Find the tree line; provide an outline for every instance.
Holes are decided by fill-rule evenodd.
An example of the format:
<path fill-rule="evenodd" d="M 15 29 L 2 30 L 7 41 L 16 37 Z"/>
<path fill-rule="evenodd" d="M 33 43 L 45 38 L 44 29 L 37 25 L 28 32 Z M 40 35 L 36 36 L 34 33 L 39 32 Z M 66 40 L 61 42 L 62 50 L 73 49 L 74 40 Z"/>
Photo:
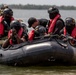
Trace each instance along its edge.
<path fill-rule="evenodd" d="M 67 6 L 61 5 L 63 6 L 50 5 L 38 5 L 30 4 L 24 5 L 20 4 L 16 5 L 17 4 L 11 4 L 13 5 L 8 5 L 10 8 L 15 9 L 32 9 L 45 10 L 53 6 L 57 7 L 58 9 L 65 10 L 76 10 L 76 7 L 74 6 Z M 0 8 L 2 5 L 1 3 Z"/>

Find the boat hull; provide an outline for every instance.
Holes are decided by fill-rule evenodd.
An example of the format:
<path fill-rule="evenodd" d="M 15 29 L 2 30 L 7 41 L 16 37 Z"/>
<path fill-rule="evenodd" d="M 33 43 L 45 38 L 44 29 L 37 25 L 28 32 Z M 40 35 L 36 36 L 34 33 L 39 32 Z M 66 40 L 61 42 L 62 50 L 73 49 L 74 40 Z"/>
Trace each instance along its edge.
<path fill-rule="evenodd" d="M 58 41 L 54 39 L 45 39 L 41 40 L 38 40 L 34 42 L 29 43 L 25 43 L 13 46 L 11 46 L 11 47 L 7 49 L 2 49 L 1 47 L 0 52 L 0 64 L 13 65 L 17 66 L 15 65 L 22 66 L 33 65 L 46 62 L 53 63 L 53 66 L 55 61 L 55 63 L 59 63 L 63 62 L 65 65 L 65 63 L 67 64 L 71 64 L 73 65 L 74 64 L 75 66 L 76 62 L 76 48 L 72 47 L 69 43 L 64 43 L 59 40 Z"/>

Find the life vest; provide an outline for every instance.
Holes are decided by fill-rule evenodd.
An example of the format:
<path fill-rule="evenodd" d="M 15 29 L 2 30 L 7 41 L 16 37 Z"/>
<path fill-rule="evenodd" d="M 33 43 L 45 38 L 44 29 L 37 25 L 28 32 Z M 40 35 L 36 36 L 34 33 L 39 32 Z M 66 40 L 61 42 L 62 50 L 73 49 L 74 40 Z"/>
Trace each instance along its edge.
<path fill-rule="evenodd" d="M 75 40 L 76 38 L 76 27 L 75 27 L 72 32 L 71 35 Z M 71 45 L 75 46 L 74 45 L 76 46 L 76 41 L 72 40 L 70 41 Z"/>
<path fill-rule="evenodd" d="M 66 36 L 67 32 L 66 28 L 64 27 L 63 33 L 64 32 L 63 34 Z"/>
<path fill-rule="evenodd" d="M 34 30 L 30 31 L 30 33 L 28 35 L 28 40 L 32 41 L 34 39 L 35 31 L 36 30 Z"/>
<path fill-rule="evenodd" d="M 72 31 L 70 35 L 72 37 L 75 39 L 76 39 L 76 26 Z M 67 35 L 67 31 L 65 27 L 64 28 L 64 35 L 66 36 Z M 70 44 L 73 45 L 74 45 L 75 41 L 74 40 L 70 40 Z"/>
<path fill-rule="evenodd" d="M 76 38 L 76 27 L 75 27 L 72 32 L 71 35 L 73 38 Z"/>
<path fill-rule="evenodd" d="M 60 15 L 58 15 L 52 20 L 50 20 L 50 24 L 48 29 L 48 33 L 52 33 L 56 24 L 56 22 L 60 17 Z"/>
<path fill-rule="evenodd" d="M 76 38 L 76 26 L 72 31 L 70 35 L 71 36 L 74 38 Z M 66 36 L 67 35 L 67 31 L 65 27 L 64 28 L 64 35 Z"/>
<path fill-rule="evenodd" d="M 34 37 L 39 37 L 44 35 L 48 33 L 46 33 L 46 28 L 43 26 L 39 25 L 35 27 L 35 30 L 33 30 L 29 33 L 28 38 L 30 41 L 35 40 L 37 39 Z"/>
<path fill-rule="evenodd" d="M 22 27 L 18 32 L 18 37 L 21 38 L 22 37 L 23 29 Z M 8 39 L 10 36 L 11 33 L 12 35 L 12 28 L 8 33 Z M 13 42 L 11 38 L 10 41 L 9 41 L 12 46 Z"/>
<path fill-rule="evenodd" d="M 3 16 L 0 16 L 0 35 L 4 35 L 4 25 L 2 23 L 3 19 L 4 20 Z M 11 17 L 11 21 L 15 20 L 13 19 L 15 18 Z"/>

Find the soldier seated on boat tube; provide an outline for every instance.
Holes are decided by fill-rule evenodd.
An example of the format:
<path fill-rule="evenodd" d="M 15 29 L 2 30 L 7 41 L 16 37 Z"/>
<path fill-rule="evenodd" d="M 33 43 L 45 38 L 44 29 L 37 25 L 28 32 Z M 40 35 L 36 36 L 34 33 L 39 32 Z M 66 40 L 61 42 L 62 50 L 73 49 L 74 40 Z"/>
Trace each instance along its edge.
<path fill-rule="evenodd" d="M 28 41 L 28 37 L 27 32 L 26 34 L 21 26 L 21 23 L 17 20 L 15 20 L 11 22 L 10 27 L 11 28 L 8 33 L 8 38 L 4 43 L 2 46 L 4 48 L 8 47 L 9 45 L 18 44 L 23 42 Z"/>
<path fill-rule="evenodd" d="M 61 31 L 62 31 L 65 25 L 63 19 L 62 21 L 61 16 L 59 12 L 58 8 L 54 7 L 50 7 L 48 10 L 50 21 L 49 19 L 48 30 L 48 34 L 56 34 L 61 35 Z"/>
<path fill-rule="evenodd" d="M 45 35 L 46 33 L 46 26 L 48 22 L 48 20 L 46 19 L 37 19 L 33 17 L 32 17 L 28 19 L 28 25 L 29 23 L 28 27 L 30 28 L 31 27 L 34 29 L 30 31 L 28 35 L 28 40 L 33 41 L 31 40 L 35 40 L 35 37 L 39 37 Z"/>
<path fill-rule="evenodd" d="M 0 16 L 0 38 L 4 37 L 2 36 L 7 36 L 8 32 L 10 28 L 10 24 L 12 20 L 13 21 L 14 20 L 13 15 L 13 13 L 12 13 L 10 8 L 7 8 L 3 10 L 3 14 L 4 15 Z"/>
<path fill-rule="evenodd" d="M 64 33 L 65 37 L 67 35 L 72 36 L 75 40 L 76 38 L 76 24 L 74 19 L 70 17 L 67 17 L 65 20 L 65 22 Z M 72 39 L 71 41 L 70 39 L 70 43 L 72 46 L 76 46 L 76 41 Z"/>

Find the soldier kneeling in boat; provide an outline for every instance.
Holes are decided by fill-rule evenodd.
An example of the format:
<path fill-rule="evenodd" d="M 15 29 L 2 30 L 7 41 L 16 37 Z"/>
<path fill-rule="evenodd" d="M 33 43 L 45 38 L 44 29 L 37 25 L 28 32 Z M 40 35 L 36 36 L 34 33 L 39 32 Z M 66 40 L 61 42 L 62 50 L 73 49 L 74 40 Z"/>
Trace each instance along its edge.
<path fill-rule="evenodd" d="M 28 40 L 28 37 L 27 32 L 26 34 L 21 26 L 21 23 L 17 20 L 15 20 L 11 22 L 10 27 L 11 28 L 8 33 L 8 38 L 4 43 L 2 46 L 4 48 L 8 47 L 8 45 L 18 44 L 24 42 Z"/>
<path fill-rule="evenodd" d="M 46 31 L 46 26 L 48 22 L 48 20 L 46 19 L 37 19 L 33 17 L 32 17 L 28 19 L 28 25 L 29 23 L 28 27 L 30 28 L 31 27 L 34 29 L 30 31 L 28 35 L 28 38 L 30 41 L 35 40 L 35 37 L 40 37 L 46 34 L 47 30 Z"/>
<path fill-rule="evenodd" d="M 76 24 L 74 19 L 70 17 L 67 17 L 65 20 L 65 24 L 64 33 L 65 37 L 67 35 L 71 36 L 71 37 L 70 41 L 69 41 L 72 46 L 76 46 Z"/>

